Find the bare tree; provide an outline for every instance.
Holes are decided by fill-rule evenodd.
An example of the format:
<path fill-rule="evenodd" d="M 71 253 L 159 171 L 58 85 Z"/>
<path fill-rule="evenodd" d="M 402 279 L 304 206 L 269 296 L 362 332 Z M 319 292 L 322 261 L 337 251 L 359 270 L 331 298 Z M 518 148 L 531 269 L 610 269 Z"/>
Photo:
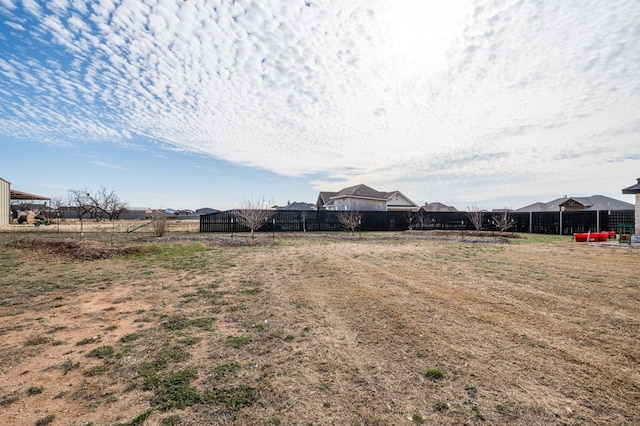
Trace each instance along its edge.
<path fill-rule="evenodd" d="M 505 232 L 516 224 L 516 221 L 509 210 L 505 208 L 503 212 L 497 212 L 492 214 L 492 219 L 501 232 Z"/>
<path fill-rule="evenodd" d="M 423 230 L 424 228 L 425 223 L 427 220 L 427 218 L 425 214 L 420 210 L 416 215 L 416 220 L 420 225 L 420 230 Z"/>
<path fill-rule="evenodd" d="M 49 203 L 50 208 L 50 212 L 56 216 L 56 217 L 60 217 L 59 216 L 60 209 L 64 203 L 64 201 L 62 197 L 52 197 L 50 200 L 50 205 Z"/>
<path fill-rule="evenodd" d="M 411 231 L 412 231 L 414 226 L 415 226 L 416 220 L 416 215 L 411 211 L 407 211 L 406 214 L 407 219 L 408 223 L 408 230 Z"/>
<path fill-rule="evenodd" d="M 104 187 L 101 187 L 94 195 L 88 194 L 88 196 L 91 202 L 93 211 L 96 215 L 96 219 L 99 219 L 99 216 L 106 215 L 110 221 L 117 220 L 122 212 L 126 207 L 127 203 L 121 200 L 113 190 L 108 190 Z"/>
<path fill-rule="evenodd" d="M 267 201 L 262 197 L 261 199 L 253 200 L 248 199 L 241 201 L 238 208 L 233 211 L 239 224 L 244 226 L 250 229 L 252 239 L 255 235 L 255 231 L 265 224 L 270 217 L 272 216 L 273 212 L 270 207 L 271 203 Z"/>
<path fill-rule="evenodd" d="M 337 213 L 337 217 L 341 225 L 345 228 L 351 231 L 352 235 L 354 235 L 357 228 L 361 225 L 362 215 L 360 212 L 354 211 L 340 211 Z"/>
<path fill-rule="evenodd" d="M 482 230 L 484 212 L 475 204 L 468 207 L 466 213 L 467 217 L 474 227 L 476 231 Z"/>
<path fill-rule="evenodd" d="M 70 189 L 68 192 L 68 204 L 71 209 L 75 211 L 78 216 L 78 218 L 82 224 L 83 217 L 87 214 L 91 212 L 91 200 L 89 195 L 89 191 L 85 188 L 80 189 Z"/>

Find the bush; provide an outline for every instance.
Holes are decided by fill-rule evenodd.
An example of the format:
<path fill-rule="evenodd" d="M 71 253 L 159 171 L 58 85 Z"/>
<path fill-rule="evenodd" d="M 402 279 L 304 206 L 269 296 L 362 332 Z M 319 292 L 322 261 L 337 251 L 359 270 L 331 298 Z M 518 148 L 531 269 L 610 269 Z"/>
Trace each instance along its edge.
<path fill-rule="evenodd" d="M 153 216 L 152 214 L 154 234 L 158 237 L 163 237 L 166 231 L 166 226 L 167 218 L 166 213 L 158 211 L 154 211 Z"/>

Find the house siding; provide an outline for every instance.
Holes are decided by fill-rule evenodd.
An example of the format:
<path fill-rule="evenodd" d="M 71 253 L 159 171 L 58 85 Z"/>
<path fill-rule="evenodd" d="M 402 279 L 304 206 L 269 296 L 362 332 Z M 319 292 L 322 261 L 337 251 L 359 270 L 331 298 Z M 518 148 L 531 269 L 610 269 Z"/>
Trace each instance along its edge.
<path fill-rule="evenodd" d="M 0 225 L 8 225 L 10 222 L 10 213 L 11 215 L 10 206 L 10 183 L 4 179 L 0 178 Z"/>
<path fill-rule="evenodd" d="M 387 207 L 385 200 L 377 200 L 365 199 L 353 198 L 349 197 L 349 198 L 336 199 L 334 202 L 335 210 L 340 211 L 350 210 L 353 211 L 386 211 Z"/>
<path fill-rule="evenodd" d="M 635 196 L 635 233 L 636 235 L 640 235 L 640 193 L 636 193 Z"/>

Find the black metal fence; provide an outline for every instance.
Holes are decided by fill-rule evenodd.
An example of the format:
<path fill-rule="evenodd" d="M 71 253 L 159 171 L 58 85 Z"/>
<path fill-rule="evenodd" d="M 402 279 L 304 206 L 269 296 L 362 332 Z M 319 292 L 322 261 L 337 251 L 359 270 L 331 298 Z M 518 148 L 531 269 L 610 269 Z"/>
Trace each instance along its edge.
<path fill-rule="evenodd" d="M 514 224 L 508 231 L 531 233 L 570 235 L 581 232 L 618 231 L 620 223 L 634 223 L 634 210 L 605 211 L 545 212 L 509 213 Z M 418 213 L 371 211 L 362 211 L 359 231 L 398 231 L 411 229 L 418 230 L 473 230 L 474 226 L 465 212 L 448 212 Z M 338 217 L 339 212 L 324 210 L 275 210 L 263 226 L 257 232 L 295 232 L 318 231 L 327 232 L 345 230 Z M 226 233 L 249 232 L 249 228 L 240 223 L 234 211 L 225 211 L 200 216 L 200 232 L 217 232 Z M 483 212 L 483 230 L 500 230 L 498 225 L 490 212 Z"/>

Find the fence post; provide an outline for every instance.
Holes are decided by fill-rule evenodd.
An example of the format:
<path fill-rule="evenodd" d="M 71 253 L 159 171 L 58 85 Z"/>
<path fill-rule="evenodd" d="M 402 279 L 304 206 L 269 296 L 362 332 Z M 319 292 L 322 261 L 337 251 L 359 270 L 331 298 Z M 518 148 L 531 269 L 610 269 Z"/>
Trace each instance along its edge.
<path fill-rule="evenodd" d="M 563 223 L 562 210 L 560 210 L 559 213 L 559 235 L 561 235 L 563 234 L 562 230 L 563 231 L 562 227 Z"/>

